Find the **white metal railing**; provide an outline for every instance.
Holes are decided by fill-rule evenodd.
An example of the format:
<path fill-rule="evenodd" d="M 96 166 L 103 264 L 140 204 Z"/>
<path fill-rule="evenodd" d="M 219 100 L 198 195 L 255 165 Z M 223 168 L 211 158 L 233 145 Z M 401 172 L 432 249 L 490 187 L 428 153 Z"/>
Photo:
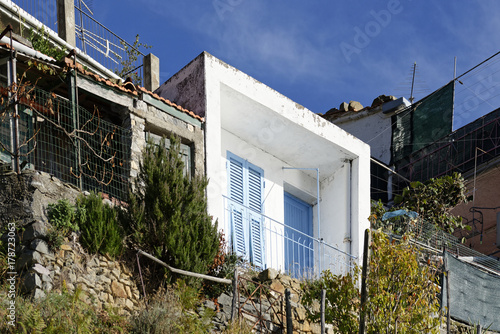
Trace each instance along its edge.
<path fill-rule="evenodd" d="M 250 213 L 254 220 L 256 216 L 260 217 L 261 228 L 260 235 L 262 241 L 264 258 L 263 259 L 263 268 L 275 268 L 296 278 L 310 278 L 319 277 L 323 270 L 329 270 L 335 274 L 345 274 L 351 271 L 357 257 L 347 253 L 323 241 L 323 238 L 315 238 L 274 219 L 233 201 L 227 197 L 223 195 L 225 212 L 224 218 L 226 224 L 230 229 L 227 238 L 234 250 L 234 227 L 231 218 L 231 208 L 235 205 L 242 207 L 246 210 L 246 214 L 243 214 L 244 225 L 249 226 Z M 252 254 L 238 254 L 249 260 L 252 260 Z M 245 237 L 246 242 L 251 243 L 253 238 Z M 254 245 L 248 245 L 249 252 L 251 253 Z M 250 233 L 249 228 L 247 233 Z"/>

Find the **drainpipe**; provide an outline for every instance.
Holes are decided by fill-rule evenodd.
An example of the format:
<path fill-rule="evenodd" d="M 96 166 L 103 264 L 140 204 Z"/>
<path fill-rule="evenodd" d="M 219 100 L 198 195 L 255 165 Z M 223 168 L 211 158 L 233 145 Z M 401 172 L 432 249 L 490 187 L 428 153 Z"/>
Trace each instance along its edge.
<path fill-rule="evenodd" d="M 349 207 L 349 219 L 348 217 L 349 225 L 349 253 L 351 256 L 352 252 L 352 168 L 353 170 L 352 164 L 353 160 L 349 158 L 348 163 L 349 161 L 349 165 L 348 174 L 349 172 L 348 179 L 348 183 L 349 183 L 348 187 L 349 191 L 348 195 Z"/>
<path fill-rule="evenodd" d="M 9 33 L 8 39 L 10 46 L 10 52 L 7 65 L 7 76 L 8 98 L 8 102 L 12 104 L 12 111 L 10 115 L 11 146 L 12 155 L 12 169 L 18 174 L 20 174 L 20 161 L 19 156 L 20 152 L 19 147 L 19 127 L 18 106 L 17 102 L 18 98 L 17 75 L 16 71 L 17 65 L 17 50 L 14 50 L 12 32 L 12 26 L 9 24 L 1 34 L 0 38 L 4 38 L 7 39 L 6 34 Z"/>

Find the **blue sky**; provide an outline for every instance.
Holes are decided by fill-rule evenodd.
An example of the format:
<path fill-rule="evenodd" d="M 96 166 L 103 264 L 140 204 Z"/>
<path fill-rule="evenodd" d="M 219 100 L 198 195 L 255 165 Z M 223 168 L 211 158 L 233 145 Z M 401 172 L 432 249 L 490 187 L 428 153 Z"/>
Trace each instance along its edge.
<path fill-rule="evenodd" d="M 457 57 L 457 74 L 461 74 L 498 51 L 500 43 L 497 37 L 500 30 L 500 21 L 495 14 L 500 13 L 500 2 L 493 0 L 472 1 L 466 0 L 445 1 L 409 0 L 308 1 L 222 0 L 197 1 L 189 0 L 96 1 L 88 0 L 87 4 L 93 11 L 96 19 L 126 40 L 132 42 L 136 34 L 140 34 L 140 41 L 153 46 L 149 51 L 160 58 L 161 83 L 166 80 L 203 51 L 210 53 L 269 86 L 316 113 L 323 113 L 345 101 L 356 100 L 367 106 L 380 94 L 410 97 L 411 67 L 415 61 L 418 67 L 415 94 L 417 100 L 450 81 L 453 77 L 454 57 Z M 494 98 L 500 89 L 495 87 L 500 78 L 493 64 L 480 73 L 476 73 L 457 89 L 457 101 L 465 100 L 456 108 L 455 127 L 462 125 L 497 107 Z"/>

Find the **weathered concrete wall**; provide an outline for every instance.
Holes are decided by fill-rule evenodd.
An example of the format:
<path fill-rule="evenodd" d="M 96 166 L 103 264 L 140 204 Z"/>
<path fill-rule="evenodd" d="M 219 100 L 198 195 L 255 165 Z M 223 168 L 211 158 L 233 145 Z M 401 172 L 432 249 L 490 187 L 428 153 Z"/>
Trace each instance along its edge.
<path fill-rule="evenodd" d="M 71 185 L 66 184 L 44 172 L 37 172 L 29 170 L 24 170 L 21 175 L 17 176 L 14 172 L 8 171 L 0 175 L 0 227 L 9 222 L 14 222 L 21 227 L 35 220 L 39 220 L 47 223 L 46 208 L 49 203 L 54 203 L 61 198 L 65 198 L 73 202 L 76 197 L 80 192 Z"/>

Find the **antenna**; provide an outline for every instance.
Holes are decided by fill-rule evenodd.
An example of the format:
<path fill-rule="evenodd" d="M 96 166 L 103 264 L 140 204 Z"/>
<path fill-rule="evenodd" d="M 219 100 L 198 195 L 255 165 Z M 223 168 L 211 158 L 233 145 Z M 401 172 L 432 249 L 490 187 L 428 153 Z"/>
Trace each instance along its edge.
<path fill-rule="evenodd" d="M 411 91 L 409 100 L 411 104 L 413 104 L 414 98 L 413 94 L 414 86 L 415 77 L 416 69 L 416 62 L 414 62 L 413 69 L 412 82 L 411 87 Z"/>
<path fill-rule="evenodd" d="M 426 82 L 419 77 L 419 69 L 415 61 L 411 66 L 410 70 L 405 78 L 405 82 L 400 82 L 394 92 L 396 93 L 403 94 L 407 96 L 409 89 L 410 91 L 410 97 L 409 99 L 412 104 L 417 97 L 415 96 L 422 93 L 426 93 L 430 91 L 429 87 L 427 86 Z"/>

